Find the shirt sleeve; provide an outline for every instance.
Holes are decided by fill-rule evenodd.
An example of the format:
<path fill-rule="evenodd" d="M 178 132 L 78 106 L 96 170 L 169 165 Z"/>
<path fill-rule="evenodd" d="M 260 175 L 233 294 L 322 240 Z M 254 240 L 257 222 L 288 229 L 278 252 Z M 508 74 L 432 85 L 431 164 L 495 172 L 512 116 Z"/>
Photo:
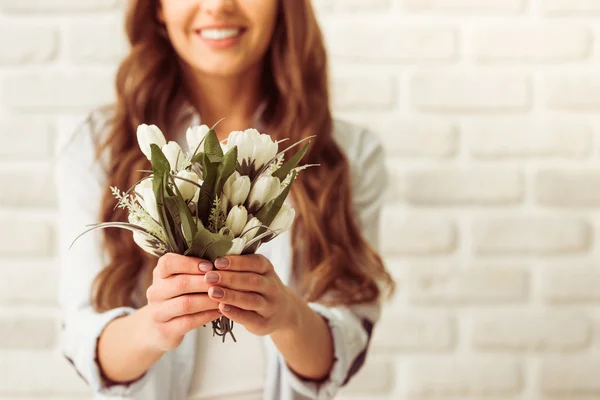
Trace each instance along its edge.
<path fill-rule="evenodd" d="M 63 355 L 73 365 L 77 372 L 96 393 L 111 396 L 129 396 L 140 388 L 148 378 L 148 373 L 137 381 L 125 384 L 114 384 L 105 378 L 100 368 L 97 358 L 97 345 L 99 337 L 107 325 L 116 318 L 133 313 L 135 309 L 127 307 L 122 307 L 99 313 L 94 310 L 90 302 L 90 293 L 93 281 L 103 267 L 102 237 L 100 231 L 93 231 L 83 236 L 69 249 L 74 239 L 86 229 L 86 225 L 99 222 L 98 212 L 106 178 L 99 164 L 95 160 L 94 131 L 98 121 L 93 124 L 93 117 L 88 117 L 76 130 L 72 136 L 57 149 L 54 167 L 54 177 L 57 190 L 58 215 L 57 222 L 60 265 L 59 303 L 62 311 L 62 328 L 60 338 L 60 344 Z"/>
<path fill-rule="evenodd" d="M 333 338 L 334 348 L 334 362 L 329 377 L 323 382 L 317 382 L 304 379 L 291 370 L 280 353 L 280 363 L 283 368 L 283 379 L 291 386 L 293 390 L 310 399 L 320 400 L 333 399 L 341 387 L 345 386 L 362 367 L 365 362 L 374 325 L 379 319 L 381 308 L 379 303 L 348 306 L 329 307 L 316 303 L 309 303 L 309 307 L 324 318 L 327 322 Z M 378 250 L 380 215 L 385 196 L 388 179 L 383 148 L 375 136 L 367 132 L 362 132 L 353 151 L 348 151 L 349 157 L 355 157 L 351 162 L 353 178 L 353 202 L 359 226 L 365 238 L 374 249 Z"/>

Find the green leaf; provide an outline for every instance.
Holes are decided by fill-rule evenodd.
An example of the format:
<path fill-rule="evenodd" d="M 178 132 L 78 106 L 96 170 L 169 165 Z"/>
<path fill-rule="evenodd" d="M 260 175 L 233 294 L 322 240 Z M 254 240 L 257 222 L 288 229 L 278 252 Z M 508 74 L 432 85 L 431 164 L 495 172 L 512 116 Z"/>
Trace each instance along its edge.
<path fill-rule="evenodd" d="M 170 164 L 158 146 L 154 144 L 151 144 L 151 157 L 153 172 L 153 189 L 156 199 L 160 222 L 165 232 L 168 242 L 169 247 L 174 251 L 179 251 L 179 246 L 174 233 L 175 227 L 172 219 L 167 209 L 165 201 L 165 197 L 169 195 L 167 188 L 168 176 L 170 176 Z"/>
<path fill-rule="evenodd" d="M 223 152 L 218 138 L 214 129 L 210 129 L 205 137 L 204 152 L 208 155 L 209 159 L 212 163 L 218 163 L 222 161 L 223 156 Z"/>
<path fill-rule="evenodd" d="M 185 240 L 188 248 L 192 245 L 194 235 L 196 234 L 197 228 L 190 210 L 182 196 L 176 184 L 175 183 L 174 178 L 171 174 L 171 180 L 176 193 L 175 194 L 176 205 L 177 205 L 181 222 L 181 227 L 183 234 Z"/>
<path fill-rule="evenodd" d="M 292 171 L 292 176 L 289 183 L 281 192 L 278 196 L 262 208 L 256 217 L 260 220 L 263 225 L 268 226 L 271 224 L 281 209 L 284 203 L 288 196 L 292 186 L 295 180 L 297 175 L 296 171 Z M 257 235 L 261 233 L 259 232 Z"/>
<path fill-rule="evenodd" d="M 158 178 L 162 179 L 165 175 L 170 173 L 170 165 L 168 160 L 158 145 L 154 144 L 151 144 L 151 160 L 154 179 Z"/>
<path fill-rule="evenodd" d="M 212 163 L 208 155 L 203 153 L 203 160 L 202 160 L 204 176 L 204 180 L 198 202 L 198 214 L 202 220 L 203 224 L 206 226 L 209 222 L 210 211 L 214 200 L 215 186 L 218 175 L 218 163 Z"/>
<path fill-rule="evenodd" d="M 213 262 L 218 258 L 224 256 L 231 247 L 233 243 L 227 236 L 213 233 L 203 228 L 198 230 L 194 238 L 192 246 L 183 255 L 194 257 L 207 259 Z"/>
<path fill-rule="evenodd" d="M 292 185 L 295 180 L 297 175 L 296 171 L 292 171 L 292 176 L 289 183 L 278 196 L 261 209 L 256 216 L 263 226 L 269 227 L 281 209 L 290 192 Z M 252 254 L 256 252 L 261 242 L 257 241 L 246 250 L 243 254 Z M 255 236 L 256 237 L 262 235 L 268 230 L 264 227 L 260 227 Z"/>
<path fill-rule="evenodd" d="M 302 149 L 297 152 L 286 162 L 278 169 L 271 175 L 277 178 L 282 182 L 287 176 L 298 164 L 306 154 L 311 143 L 307 143 Z"/>
<path fill-rule="evenodd" d="M 235 146 L 227 152 L 224 156 L 221 163 L 218 168 L 217 175 L 217 180 L 214 192 L 217 193 L 221 193 L 223 189 L 225 183 L 229 178 L 236 170 L 237 166 L 238 151 L 237 146 Z"/>
<path fill-rule="evenodd" d="M 128 230 L 132 232 L 136 232 L 141 233 L 164 245 L 169 250 L 169 246 L 156 236 L 144 228 L 130 223 L 118 222 L 107 222 L 105 223 L 101 223 L 90 225 L 87 225 L 91 227 L 80 234 L 74 239 L 69 248 L 70 249 L 74 244 L 77 240 L 87 233 L 99 229 L 114 228 L 118 228 Z"/>

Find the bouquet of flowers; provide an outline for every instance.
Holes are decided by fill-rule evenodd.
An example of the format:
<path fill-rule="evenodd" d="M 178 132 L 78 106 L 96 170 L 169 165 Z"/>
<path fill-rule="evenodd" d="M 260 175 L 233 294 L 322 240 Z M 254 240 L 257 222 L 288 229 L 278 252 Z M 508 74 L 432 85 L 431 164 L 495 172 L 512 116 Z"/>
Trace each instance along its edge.
<path fill-rule="evenodd" d="M 173 141 L 167 142 L 159 127 L 144 125 L 138 127 L 137 138 L 141 150 L 152 163 L 152 171 L 142 171 L 150 174 L 124 193 L 116 187 L 110 187 L 117 200 L 117 207 L 128 209 L 128 222 L 116 222 L 93 224 L 74 240 L 95 229 L 120 228 L 132 231 L 134 241 L 145 251 L 158 257 L 170 252 L 214 261 L 224 255 L 254 254 L 261 244 L 268 242 L 292 226 L 295 210 L 284 203 L 298 172 L 310 166 L 297 167 L 309 148 L 308 142 L 284 163 L 285 153 L 310 138 L 303 139 L 279 153 L 279 143 L 254 129 L 232 132 L 223 144 L 219 142 L 215 130 L 204 125 L 189 128 L 186 134 L 188 152 L 183 152 L 179 144 Z M 233 322 L 224 316 L 213 322 L 213 333 L 224 338 L 227 333 L 232 334 Z"/>

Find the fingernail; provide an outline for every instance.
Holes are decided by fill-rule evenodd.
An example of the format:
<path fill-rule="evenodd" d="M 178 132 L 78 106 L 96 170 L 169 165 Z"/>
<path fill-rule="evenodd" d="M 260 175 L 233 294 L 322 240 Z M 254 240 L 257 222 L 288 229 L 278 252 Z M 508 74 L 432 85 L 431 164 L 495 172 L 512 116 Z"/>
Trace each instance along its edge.
<path fill-rule="evenodd" d="M 224 291 L 220 288 L 213 287 L 209 290 L 211 290 L 211 294 L 210 292 L 211 297 L 218 298 L 220 298 L 224 297 Z"/>
<path fill-rule="evenodd" d="M 212 270 L 213 269 L 213 265 L 210 262 L 206 261 L 201 261 L 199 265 L 199 269 L 204 272 L 207 272 Z"/>
<path fill-rule="evenodd" d="M 229 312 L 231 309 L 232 308 L 228 305 L 224 305 L 223 310 L 227 312 Z"/>
<path fill-rule="evenodd" d="M 205 275 L 205 282 L 211 284 L 217 283 L 220 279 L 220 275 L 218 273 L 212 272 L 210 272 Z"/>
<path fill-rule="evenodd" d="M 219 269 L 224 269 L 228 267 L 230 263 L 228 259 L 222 258 L 220 258 L 215 261 L 215 267 Z"/>

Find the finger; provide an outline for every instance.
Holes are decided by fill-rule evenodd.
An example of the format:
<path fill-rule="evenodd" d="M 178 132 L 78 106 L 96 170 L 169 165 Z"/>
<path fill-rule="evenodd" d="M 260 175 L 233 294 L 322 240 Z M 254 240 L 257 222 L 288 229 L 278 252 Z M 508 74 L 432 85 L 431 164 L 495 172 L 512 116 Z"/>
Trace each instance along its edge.
<path fill-rule="evenodd" d="M 264 256 L 256 254 L 251 255 L 229 256 L 215 260 L 215 267 L 220 270 L 251 272 L 259 274 L 266 274 L 272 267 L 271 263 Z"/>
<path fill-rule="evenodd" d="M 234 306 L 224 304 L 220 304 L 219 309 L 222 314 L 223 315 L 233 321 L 242 325 L 247 328 L 251 327 L 259 330 L 264 328 L 266 324 L 266 320 L 256 312 L 252 311 L 243 310 Z"/>
<path fill-rule="evenodd" d="M 214 286 L 209 289 L 208 293 L 209 297 L 215 301 L 226 304 L 235 306 L 244 310 L 255 311 L 259 312 L 265 310 L 267 303 L 264 297 L 257 293 L 238 291 L 230 289 L 224 289 L 220 287 Z"/>
<path fill-rule="evenodd" d="M 202 259 L 184 256 L 172 253 L 167 253 L 161 257 L 154 271 L 155 277 L 163 279 L 176 274 L 203 274 L 212 269 L 212 263 Z"/>
<path fill-rule="evenodd" d="M 166 322 L 183 315 L 188 315 L 210 310 L 214 310 L 218 309 L 218 303 L 211 299 L 205 294 L 194 294 L 192 295 L 184 295 L 166 301 L 161 304 L 154 313 L 153 316 L 154 320 L 158 322 Z"/>
<path fill-rule="evenodd" d="M 168 330 L 172 330 L 172 334 L 181 335 L 207 324 L 212 321 L 221 317 L 222 313 L 218 310 L 208 310 L 210 311 L 205 311 L 194 314 L 186 315 L 175 318 L 166 323 Z"/>
<path fill-rule="evenodd" d="M 204 276 L 203 278 L 206 284 L 210 286 L 217 285 L 221 287 L 242 291 L 254 292 L 264 294 L 268 291 L 269 280 L 265 276 L 254 273 L 246 272 L 218 271 L 211 271 Z"/>
<path fill-rule="evenodd" d="M 156 289 L 153 289 L 153 293 L 148 293 L 148 295 L 152 295 L 155 300 L 165 300 L 177 297 L 185 294 L 202 293 L 207 293 L 209 286 L 206 282 L 203 275 L 178 274 L 169 277 L 156 284 Z"/>

